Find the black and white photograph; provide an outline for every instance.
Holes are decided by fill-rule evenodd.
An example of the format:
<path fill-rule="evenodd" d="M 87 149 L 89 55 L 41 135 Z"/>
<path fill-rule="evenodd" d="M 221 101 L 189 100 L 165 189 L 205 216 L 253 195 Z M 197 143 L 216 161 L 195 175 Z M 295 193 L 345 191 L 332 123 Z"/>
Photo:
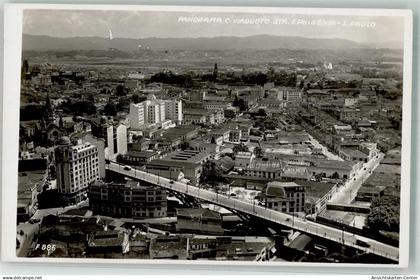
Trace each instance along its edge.
<path fill-rule="evenodd" d="M 8 235 L 2 242 L 2 255 L 13 261 L 115 261 L 119 262 L 296 265 L 363 265 L 406 266 L 408 262 L 408 241 L 410 185 L 411 59 L 411 14 L 405 10 L 373 10 L 212 7 L 139 6 L 102 6 L 30 5 L 19 9 L 19 27 L 10 32 L 21 46 L 14 46 L 5 37 L 6 48 L 15 48 L 16 58 L 5 58 L 6 84 L 3 108 L 10 111 L 11 118 L 3 120 L 4 141 L 9 141 L 6 164 L 9 171 L 2 179 L 9 182 L 2 202 L 7 212 Z"/>

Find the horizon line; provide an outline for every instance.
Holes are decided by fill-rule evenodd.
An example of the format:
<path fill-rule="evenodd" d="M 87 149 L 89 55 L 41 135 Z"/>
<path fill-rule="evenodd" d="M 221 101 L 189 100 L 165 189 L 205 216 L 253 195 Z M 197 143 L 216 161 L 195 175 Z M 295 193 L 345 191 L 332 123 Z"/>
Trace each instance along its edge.
<path fill-rule="evenodd" d="M 340 38 L 336 37 L 332 38 L 325 38 L 309 37 L 301 36 L 279 35 L 268 34 L 260 33 L 262 34 L 247 35 L 243 36 L 237 35 L 224 35 L 209 37 L 202 36 L 198 37 L 155 37 L 151 36 L 147 37 L 141 37 L 137 38 L 133 37 L 113 37 L 112 40 L 121 39 L 141 40 L 150 39 L 204 39 L 227 38 L 245 38 L 261 36 L 276 37 L 301 38 L 305 39 L 318 40 L 343 40 L 352 42 L 360 44 L 370 44 L 393 43 L 398 43 L 403 45 L 405 41 L 379 41 L 373 42 L 375 41 L 367 42 L 369 41 L 362 42 L 345 38 Z M 85 35 L 63 36 L 55 36 L 44 34 L 34 34 L 26 33 L 22 32 L 22 37 L 23 35 L 36 36 L 44 36 L 54 38 L 64 39 L 81 38 L 93 38 L 110 39 L 106 36 L 90 35 Z"/>

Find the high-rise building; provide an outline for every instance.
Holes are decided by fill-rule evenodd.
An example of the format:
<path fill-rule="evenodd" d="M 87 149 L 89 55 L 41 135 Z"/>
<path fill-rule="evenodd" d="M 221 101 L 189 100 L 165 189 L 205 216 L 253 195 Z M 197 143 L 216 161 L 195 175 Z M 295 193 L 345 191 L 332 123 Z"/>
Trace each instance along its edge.
<path fill-rule="evenodd" d="M 165 111 L 165 102 L 164 100 L 156 99 L 153 95 L 151 98 L 143 102 L 144 103 L 145 119 L 145 123 L 152 123 L 152 124 L 156 123 L 160 123 L 166 120 Z"/>
<path fill-rule="evenodd" d="M 141 127 L 145 122 L 145 107 L 143 102 L 136 104 L 130 104 L 130 108 L 129 115 L 130 125 L 131 129 L 137 130 L 135 129 L 140 129 Z"/>
<path fill-rule="evenodd" d="M 165 111 L 166 119 L 171 120 L 178 124 L 182 122 L 183 113 L 182 101 L 180 100 L 165 100 Z"/>
<path fill-rule="evenodd" d="M 161 123 L 167 120 L 171 120 L 179 124 L 182 120 L 182 101 L 178 100 L 165 100 L 157 99 L 153 95 L 146 100 L 140 103 L 130 105 L 130 111 L 129 116 L 131 129 L 136 130 L 140 130 L 144 124 L 152 124 Z"/>
<path fill-rule="evenodd" d="M 72 144 L 68 138 L 63 137 L 55 150 L 55 157 L 57 177 L 57 186 L 59 191 L 72 202 L 75 203 L 82 201 L 86 196 L 86 192 L 89 184 L 100 179 L 98 148 L 97 147 L 87 142 L 83 143 L 80 139 L 76 145 Z"/>
<path fill-rule="evenodd" d="M 92 121 L 92 134 L 96 137 L 101 138 L 105 140 L 105 158 L 110 159 L 114 158 L 118 154 L 125 154 L 127 151 L 127 126 L 123 124 L 118 124 L 114 125 L 111 121 L 107 121 L 102 119 L 98 121 Z"/>
<path fill-rule="evenodd" d="M 127 153 L 127 128 L 128 127 L 123 124 L 119 124 L 115 126 L 113 126 L 113 144 L 114 154 L 123 154 Z"/>
<path fill-rule="evenodd" d="M 94 136 L 90 133 L 86 133 L 81 136 L 80 137 L 83 143 L 89 143 L 97 147 L 98 151 L 99 172 L 99 176 L 101 179 L 105 178 L 105 140 Z"/>

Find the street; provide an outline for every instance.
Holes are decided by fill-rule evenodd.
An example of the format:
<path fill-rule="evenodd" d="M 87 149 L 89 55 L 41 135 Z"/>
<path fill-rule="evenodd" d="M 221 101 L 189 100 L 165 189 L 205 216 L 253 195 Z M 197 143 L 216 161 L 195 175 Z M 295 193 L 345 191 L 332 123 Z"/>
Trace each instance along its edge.
<path fill-rule="evenodd" d="M 350 204 L 355 198 L 359 189 L 362 185 L 369 177 L 371 174 L 377 167 L 385 155 L 382 153 L 378 153 L 378 157 L 374 157 L 368 162 L 364 164 L 361 170 L 357 171 L 355 177 L 351 178 L 334 194 L 330 200 L 330 202 L 340 204 Z"/>
<path fill-rule="evenodd" d="M 309 134 L 310 141 L 315 148 L 321 149 L 323 153 L 328 159 L 333 160 L 338 160 L 343 161 L 343 159 L 337 155 L 329 151 L 327 147 L 326 147 L 320 143 L 314 138 Z"/>

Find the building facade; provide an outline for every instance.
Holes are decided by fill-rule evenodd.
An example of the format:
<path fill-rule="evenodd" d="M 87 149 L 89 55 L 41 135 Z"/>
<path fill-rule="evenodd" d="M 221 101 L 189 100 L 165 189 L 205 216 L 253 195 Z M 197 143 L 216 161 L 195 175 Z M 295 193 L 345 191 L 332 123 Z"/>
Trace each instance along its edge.
<path fill-rule="evenodd" d="M 268 183 L 266 188 L 260 195 L 260 199 L 265 206 L 272 209 L 286 213 L 303 212 L 305 211 L 305 189 L 304 187 L 293 182 L 278 182 L 274 181 Z"/>
<path fill-rule="evenodd" d="M 76 203 L 85 199 L 86 194 L 89 184 L 99 179 L 100 175 L 99 164 L 98 148 L 88 142 L 82 144 L 80 140 L 77 145 L 72 145 L 69 140 L 63 140 L 55 150 L 55 155 L 57 178 L 57 186 L 60 193 L 61 193 L 71 201 Z"/>
<path fill-rule="evenodd" d="M 166 119 L 171 120 L 178 124 L 182 123 L 183 117 L 182 101 L 180 100 L 165 100 L 165 113 Z"/>
<path fill-rule="evenodd" d="M 90 185 L 89 190 L 89 200 L 92 211 L 95 213 L 107 216 L 140 219 L 165 217 L 167 214 L 167 195 L 166 191 L 158 187 L 147 185 L 142 185 L 138 182 L 130 181 L 125 184 L 113 183 L 107 183 L 100 181 L 98 181 Z"/>

